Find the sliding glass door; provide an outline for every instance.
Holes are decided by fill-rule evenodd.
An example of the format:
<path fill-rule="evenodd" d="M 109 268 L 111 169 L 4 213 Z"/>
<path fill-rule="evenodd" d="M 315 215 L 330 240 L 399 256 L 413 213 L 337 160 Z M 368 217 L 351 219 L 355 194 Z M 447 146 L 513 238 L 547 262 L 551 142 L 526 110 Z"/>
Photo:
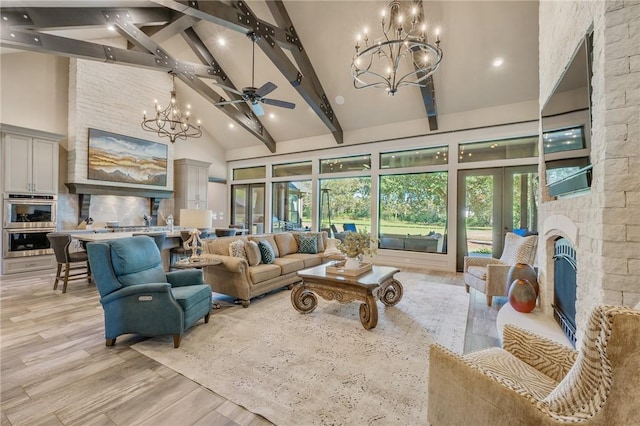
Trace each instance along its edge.
<path fill-rule="evenodd" d="M 232 210 L 231 214 L 232 220 L 231 224 L 236 225 L 242 225 L 244 229 L 247 229 L 249 233 L 264 233 L 265 197 L 265 184 L 260 184 L 232 185 Z"/>
<path fill-rule="evenodd" d="M 465 255 L 500 257 L 506 232 L 515 230 L 521 234 L 537 231 L 537 199 L 538 181 L 537 166 L 519 166 L 513 167 L 466 170 L 458 171 L 458 214 L 457 269 L 462 270 Z"/>

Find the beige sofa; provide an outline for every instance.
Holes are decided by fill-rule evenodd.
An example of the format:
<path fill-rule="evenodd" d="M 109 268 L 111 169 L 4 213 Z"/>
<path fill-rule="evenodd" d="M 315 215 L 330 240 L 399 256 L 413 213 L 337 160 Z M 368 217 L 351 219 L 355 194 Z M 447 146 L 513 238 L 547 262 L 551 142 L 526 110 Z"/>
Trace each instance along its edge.
<path fill-rule="evenodd" d="M 329 238 L 327 232 L 312 233 L 308 232 L 284 232 L 282 233 L 226 237 L 205 241 L 203 257 L 213 258 L 221 260 L 221 264 L 204 268 L 204 279 L 211 287 L 214 292 L 228 295 L 239 299 L 245 308 L 249 306 L 250 299 L 276 289 L 286 286 L 290 286 L 300 281 L 296 272 L 303 269 L 319 265 L 333 259 L 342 257 L 339 251 L 332 249 L 325 253 L 325 247 L 334 247 L 336 241 Z M 275 258 L 272 264 L 259 263 L 252 266 L 249 260 L 244 258 L 231 256 L 229 246 L 234 242 L 239 240 L 244 242 L 253 241 L 257 243 L 262 240 L 268 241 L 274 250 Z M 316 235 L 318 242 L 317 253 L 299 253 L 298 235 Z"/>

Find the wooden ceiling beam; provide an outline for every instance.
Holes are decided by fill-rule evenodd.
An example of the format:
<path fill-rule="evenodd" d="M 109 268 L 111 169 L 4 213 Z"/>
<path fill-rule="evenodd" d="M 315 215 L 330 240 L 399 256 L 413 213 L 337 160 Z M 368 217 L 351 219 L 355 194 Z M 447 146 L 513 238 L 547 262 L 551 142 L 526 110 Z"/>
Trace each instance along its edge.
<path fill-rule="evenodd" d="M 97 26 L 107 27 L 111 17 L 120 16 L 135 25 L 164 25 L 172 21 L 172 11 L 160 7 L 148 8 L 114 8 L 108 7 L 102 8 L 98 7 L 68 8 L 45 7 L 41 8 L 29 7 L 20 8 L 15 7 L 2 8 L 3 26 L 8 25 L 14 28 L 46 30 L 53 30 L 75 28 L 87 28 Z"/>
<path fill-rule="evenodd" d="M 196 18 L 211 22 L 242 33 L 253 32 L 260 36 L 256 43 L 266 55 L 305 100 L 332 133 L 337 143 L 343 143 L 343 132 L 329 101 L 322 88 L 313 67 L 302 46 L 284 6 L 279 0 L 272 3 L 280 3 L 272 11 L 279 21 L 278 26 L 274 26 L 269 23 L 258 18 L 250 9 L 244 1 L 234 1 L 232 7 L 221 2 L 201 1 L 154 0 L 156 3 Z M 295 53 L 294 57 L 304 72 L 299 71 L 282 50 L 281 45 Z M 272 9 L 271 0 L 268 4 Z"/>
<path fill-rule="evenodd" d="M 213 104 L 220 102 L 220 95 L 199 78 L 218 78 L 218 73 L 226 74 L 218 67 L 177 60 L 159 45 L 158 40 L 164 40 L 179 32 L 189 29 L 198 19 L 191 16 L 175 19 L 175 13 L 167 9 L 157 8 L 125 9 L 73 8 L 45 8 L 9 9 L 1 8 L 3 23 L 0 33 L 0 45 L 20 49 L 117 64 L 134 66 L 174 73 L 183 82 Z M 117 31 L 131 43 L 142 50 L 125 49 L 38 32 L 42 28 L 51 29 L 76 28 L 114 25 Z M 250 109 L 245 105 L 239 109 L 232 105 L 217 107 L 262 142 L 271 152 L 275 152 L 276 146 L 275 141 Z M 167 25 L 167 28 L 155 33 L 154 37 L 150 37 L 137 26 Z"/>
<path fill-rule="evenodd" d="M 132 43 L 145 49 L 156 56 L 156 60 L 163 64 L 171 66 L 171 71 L 188 86 L 213 104 L 220 102 L 220 96 L 209 86 L 203 82 L 195 72 L 195 64 L 185 62 L 177 60 L 139 29 L 125 21 L 116 20 L 115 24 L 119 33 Z M 229 117 L 261 141 L 272 153 L 276 151 L 276 143 L 266 129 L 253 113 L 245 114 L 233 105 L 216 106 Z M 221 68 L 217 68 L 207 65 L 202 65 L 208 69 L 216 71 L 207 75 L 211 78 L 224 72 Z M 214 59 L 213 63 L 218 64 Z"/>
<path fill-rule="evenodd" d="M 437 112 L 435 88 L 432 74 L 426 78 L 424 86 L 420 86 L 421 95 L 427 116 L 429 127 L 431 131 L 438 130 Z M 408 2 L 402 2 L 416 7 L 418 13 L 417 17 L 419 21 L 424 22 L 424 9 L 422 0 L 416 0 Z M 414 49 L 413 54 L 414 56 L 412 61 L 416 70 L 419 68 L 415 64 L 420 63 L 420 58 L 414 57 L 417 53 Z M 417 80 L 424 76 L 424 73 L 417 73 Z"/>

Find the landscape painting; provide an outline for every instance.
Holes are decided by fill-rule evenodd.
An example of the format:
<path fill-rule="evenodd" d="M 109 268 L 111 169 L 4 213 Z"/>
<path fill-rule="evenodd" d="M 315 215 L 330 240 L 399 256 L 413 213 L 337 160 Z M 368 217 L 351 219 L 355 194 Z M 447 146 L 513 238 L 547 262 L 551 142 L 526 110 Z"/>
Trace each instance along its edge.
<path fill-rule="evenodd" d="M 88 166 L 88 179 L 124 183 L 163 186 L 167 186 L 167 173 L 168 149 L 166 145 L 95 129 L 89 129 Z"/>

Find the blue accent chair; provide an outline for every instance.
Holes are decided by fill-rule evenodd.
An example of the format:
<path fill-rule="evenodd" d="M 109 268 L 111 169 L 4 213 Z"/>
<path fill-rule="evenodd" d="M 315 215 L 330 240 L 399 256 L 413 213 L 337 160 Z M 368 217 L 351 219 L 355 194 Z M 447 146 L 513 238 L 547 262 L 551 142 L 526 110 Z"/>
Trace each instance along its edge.
<path fill-rule="evenodd" d="M 159 251 L 153 239 L 143 236 L 134 236 L 100 242 L 92 242 L 87 245 L 88 256 L 96 286 L 100 294 L 105 318 L 105 332 L 106 346 L 114 346 L 117 337 L 123 334 L 133 333 L 146 336 L 173 335 L 174 347 L 178 349 L 183 332 L 202 318 L 208 323 L 211 307 L 211 287 L 203 282 L 202 270 L 196 269 L 181 270 L 164 273 Z"/>
<path fill-rule="evenodd" d="M 344 224 L 343 225 L 343 230 L 346 232 L 357 232 L 357 229 L 355 223 L 346 223 Z"/>

